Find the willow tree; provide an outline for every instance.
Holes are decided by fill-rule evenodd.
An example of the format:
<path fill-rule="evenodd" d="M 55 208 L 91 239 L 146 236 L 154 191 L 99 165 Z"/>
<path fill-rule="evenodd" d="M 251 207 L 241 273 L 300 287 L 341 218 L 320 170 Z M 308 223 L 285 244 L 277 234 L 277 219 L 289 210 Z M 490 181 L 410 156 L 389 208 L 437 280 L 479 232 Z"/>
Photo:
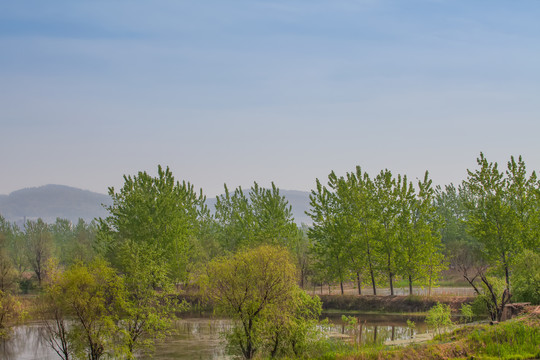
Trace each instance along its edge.
<path fill-rule="evenodd" d="M 206 281 L 202 282 L 206 293 L 214 302 L 218 309 L 231 316 L 234 322 L 232 330 L 228 335 L 229 347 L 247 359 L 266 354 L 274 357 L 279 354 L 302 356 L 301 351 L 307 347 L 302 345 L 307 340 L 307 336 L 315 330 L 314 326 L 321 310 L 319 298 L 312 298 L 299 289 L 296 283 L 296 269 L 288 251 L 282 247 L 264 245 L 255 248 L 239 250 L 235 255 L 215 259 L 208 264 Z"/>

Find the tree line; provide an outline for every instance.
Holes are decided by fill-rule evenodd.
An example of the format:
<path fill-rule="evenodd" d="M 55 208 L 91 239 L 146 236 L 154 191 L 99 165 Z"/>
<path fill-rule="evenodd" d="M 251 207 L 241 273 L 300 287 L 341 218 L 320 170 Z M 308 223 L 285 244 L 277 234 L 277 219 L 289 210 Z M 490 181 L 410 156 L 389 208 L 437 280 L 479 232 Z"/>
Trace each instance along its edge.
<path fill-rule="evenodd" d="M 511 158 L 504 172 L 480 154 L 477 168 L 469 171 L 466 179 L 459 186 L 434 187 L 428 173 L 414 183 L 405 175 L 383 170 L 371 177 L 359 167 L 341 176 L 331 172 L 325 185 L 319 179 L 311 193 L 309 214 L 314 224 L 298 226 L 294 223 L 291 206 L 273 183 L 269 189 L 255 183 L 247 192 L 239 187 L 231 191 L 225 185 L 224 193 L 218 197 L 213 214 L 208 208 L 204 194 L 190 183 L 177 181 L 170 170 L 159 166 L 156 177 L 144 172 L 125 177 L 121 189 L 108 188 L 113 204 L 106 207 L 109 215 L 88 224 L 81 220 L 75 226 L 63 218 L 49 225 L 40 220 L 27 222 L 22 230 L 0 217 L 0 299 L 3 309 L 17 308 L 11 294 L 36 288 L 47 295 L 46 308 L 55 320 L 50 330 L 60 354 L 92 354 L 96 360 L 113 346 L 104 334 L 88 334 L 88 321 L 110 334 L 123 334 L 115 351 L 129 355 L 167 333 L 173 319 L 170 312 L 185 306 L 168 295 L 197 284 L 211 290 L 210 298 L 225 288 L 199 284 L 204 278 L 207 284 L 217 284 L 218 269 L 246 257 L 250 250 L 262 247 L 261 253 L 275 254 L 272 248 L 285 249 L 294 265 L 298 284 L 303 288 L 308 284 L 340 283 L 343 294 L 343 283 L 354 278 L 359 294 L 367 283 L 375 295 L 378 288 L 388 286 L 393 295 L 396 279 L 406 280 L 411 294 L 415 285 L 434 287 L 447 266 L 461 270 L 464 277 L 482 297 L 494 318 L 513 293 L 519 294 L 521 289 L 538 289 L 538 284 L 519 275 L 524 263 L 537 264 L 540 227 L 540 185 L 535 173 L 528 173 L 522 158 Z M 292 315 L 301 310 L 271 305 L 288 316 L 287 325 L 271 331 L 266 326 L 252 331 L 264 331 L 265 349 L 271 352 L 272 340 L 292 346 L 291 339 L 280 338 L 286 333 L 295 333 L 289 325 L 299 319 Z M 80 327 L 72 326 L 79 337 L 64 331 L 66 319 L 77 314 L 78 309 L 93 310 L 86 302 L 92 295 L 99 306 L 88 314 L 79 313 Z M 236 344 L 244 344 L 243 354 L 253 354 L 245 340 L 256 335 L 250 332 L 237 332 Z M 271 312 L 265 314 L 266 319 L 284 319 Z M 307 302 L 301 295 L 294 295 L 295 302 Z M 242 322 L 245 315 L 230 313 Z M 297 291 L 288 283 L 287 287 L 293 294 Z M 95 284 L 94 288 L 85 286 L 85 282 Z"/>
<path fill-rule="evenodd" d="M 444 266 L 440 229 L 443 224 L 434 204 L 435 192 L 427 172 L 424 178 L 415 186 L 403 175 L 394 176 L 389 170 L 382 171 L 373 179 L 358 166 L 355 171 L 339 177 L 332 171 L 328 178 L 328 184 L 324 187 L 318 179 L 316 189 L 311 192 L 311 210 L 309 214 L 313 220 L 313 225 L 309 230 L 309 236 L 312 240 L 320 274 L 328 280 L 338 280 L 343 294 L 343 283 L 353 273 L 356 277 L 358 290 L 361 295 L 362 279 L 368 279 L 376 296 L 377 285 L 385 278 L 390 288 L 390 293 L 394 296 L 394 282 L 397 275 L 407 279 L 411 295 L 414 281 L 433 286 Z"/>

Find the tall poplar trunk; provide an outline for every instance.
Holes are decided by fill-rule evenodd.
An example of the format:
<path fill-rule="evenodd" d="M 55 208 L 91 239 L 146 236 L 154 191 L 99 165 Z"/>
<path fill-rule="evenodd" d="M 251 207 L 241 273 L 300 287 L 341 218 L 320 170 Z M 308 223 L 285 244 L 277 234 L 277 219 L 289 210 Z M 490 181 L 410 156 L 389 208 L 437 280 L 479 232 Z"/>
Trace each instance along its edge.
<path fill-rule="evenodd" d="M 375 279 L 372 262 L 371 255 L 371 249 L 369 245 L 369 240 L 367 243 L 367 254 L 369 266 L 370 275 L 373 289 L 373 295 L 377 295 L 376 290 L 376 284 Z M 368 236 L 367 231 L 366 229 L 366 237 Z"/>
<path fill-rule="evenodd" d="M 389 276 L 390 294 L 390 295 L 394 295 L 393 278 L 394 275 L 391 269 L 391 261 L 390 254 L 388 254 L 387 263 L 388 270 Z"/>
<path fill-rule="evenodd" d="M 413 295 L 413 286 L 412 277 L 409 273 L 408 277 L 409 281 L 409 294 L 412 295 Z"/>
<path fill-rule="evenodd" d="M 341 295 L 345 294 L 344 293 L 343 280 L 340 279 L 340 283 Z"/>
<path fill-rule="evenodd" d="M 373 268 L 372 267 L 370 263 L 370 273 L 373 289 L 373 295 L 377 295 L 376 288 L 376 284 L 374 274 Z"/>
<path fill-rule="evenodd" d="M 356 273 L 357 277 L 357 281 L 358 291 L 358 295 L 362 295 L 361 288 L 361 281 L 359 272 Z"/>

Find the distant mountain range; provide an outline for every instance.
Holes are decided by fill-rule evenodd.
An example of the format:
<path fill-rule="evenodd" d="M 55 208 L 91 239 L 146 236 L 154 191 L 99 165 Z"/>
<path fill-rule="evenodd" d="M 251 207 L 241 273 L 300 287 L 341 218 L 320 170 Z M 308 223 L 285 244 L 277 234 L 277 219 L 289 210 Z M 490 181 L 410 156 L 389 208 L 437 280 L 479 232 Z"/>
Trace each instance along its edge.
<path fill-rule="evenodd" d="M 107 213 L 102 204 L 110 205 L 112 202 L 110 196 L 63 185 L 46 185 L 40 187 L 23 189 L 15 191 L 8 195 L 0 195 L 0 214 L 10 221 L 19 224 L 23 224 L 25 219 L 30 220 L 41 218 L 46 222 L 51 223 L 55 222 L 57 217 L 68 219 L 75 223 L 80 217 L 88 222 L 97 217 L 105 217 Z"/>
<path fill-rule="evenodd" d="M 33 220 L 40 218 L 49 223 L 55 222 L 57 217 L 68 219 L 75 223 L 80 217 L 88 222 L 95 218 L 107 216 L 107 212 L 101 204 L 108 205 L 112 203 L 111 198 L 107 195 L 62 185 L 46 185 L 41 187 L 21 189 L 8 195 L 0 195 L 0 214 L 9 221 L 22 225 L 25 220 Z M 308 224 L 312 221 L 305 213 L 309 208 L 309 192 L 290 190 L 280 190 L 280 194 L 286 197 L 293 209 L 295 222 L 299 224 L 304 223 Z M 216 202 L 216 198 L 207 198 L 208 207 L 213 210 Z"/>

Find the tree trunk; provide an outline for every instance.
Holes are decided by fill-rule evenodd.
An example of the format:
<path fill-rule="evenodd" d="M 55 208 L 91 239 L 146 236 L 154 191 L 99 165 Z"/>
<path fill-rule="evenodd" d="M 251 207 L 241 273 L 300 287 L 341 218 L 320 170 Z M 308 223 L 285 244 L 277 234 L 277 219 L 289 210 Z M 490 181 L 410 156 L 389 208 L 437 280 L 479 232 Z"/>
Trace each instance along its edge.
<path fill-rule="evenodd" d="M 341 295 L 344 295 L 344 293 L 343 280 L 340 280 L 340 283 Z"/>
<path fill-rule="evenodd" d="M 409 280 L 409 295 L 413 295 L 412 277 L 411 275 L 408 276 Z"/>
<path fill-rule="evenodd" d="M 509 264 L 505 263 L 505 268 L 506 284 L 506 289 L 508 290 L 510 289 L 510 285 L 509 270 L 508 265 Z"/>
<path fill-rule="evenodd" d="M 376 284 L 374 274 L 374 272 L 371 266 L 371 263 L 370 265 L 370 272 L 371 280 L 373 288 L 373 295 L 377 295 L 376 290 Z"/>
<path fill-rule="evenodd" d="M 392 293 L 389 295 L 394 295 L 393 280 L 393 275 L 394 275 L 391 270 L 391 260 L 389 252 L 388 254 L 387 263 L 389 278 L 390 292 Z"/>
<path fill-rule="evenodd" d="M 356 273 L 357 277 L 357 281 L 358 291 L 358 295 L 362 295 L 361 288 L 361 281 L 359 272 Z"/>

